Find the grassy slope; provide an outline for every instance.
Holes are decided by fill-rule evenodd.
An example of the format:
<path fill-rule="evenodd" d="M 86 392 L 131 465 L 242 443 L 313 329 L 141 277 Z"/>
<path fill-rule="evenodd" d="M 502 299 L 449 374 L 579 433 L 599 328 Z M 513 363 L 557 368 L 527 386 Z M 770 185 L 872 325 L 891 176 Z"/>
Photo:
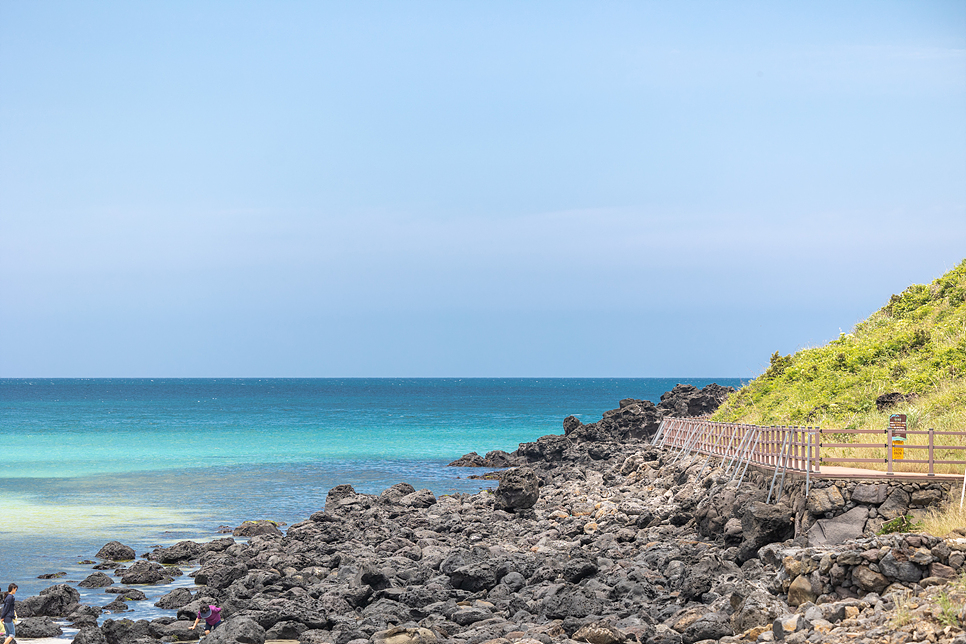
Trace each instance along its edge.
<path fill-rule="evenodd" d="M 822 347 L 804 349 L 790 356 L 773 355 L 767 371 L 733 395 L 714 415 L 714 420 L 743 422 L 764 425 L 803 425 L 827 428 L 885 429 L 890 413 L 906 413 L 910 430 L 932 428 L 942 431 L 966 431 L 966 264 L 965 260 L 954 269 L 928 285 L 912 285 L 848 333 Z M 886 392 L 917 393 L 920 399 L 885 412 L 877 412 L 875 398 Z"/>

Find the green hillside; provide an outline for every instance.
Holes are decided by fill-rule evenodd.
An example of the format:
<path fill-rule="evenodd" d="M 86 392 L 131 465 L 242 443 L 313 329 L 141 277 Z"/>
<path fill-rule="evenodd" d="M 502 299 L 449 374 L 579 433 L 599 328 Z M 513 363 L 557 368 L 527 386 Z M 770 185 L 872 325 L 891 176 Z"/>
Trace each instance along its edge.
<path fill-rule="evenodd" d="M 898 295 L 893 295 L 887 304 L 846 334 L 822 347 L 804 349 L 788 356 L 774 355 L 766 372 L 734 394 L 714 415 L 715 420 L 744 422 L 765 425 L 803 425 L 830 428 L 882 429 L 887 426 L 889 413 L 907 413 L 910 429 L 966 430 L 966 263 L 966 259 L 957 267 L 928 285 L 913 285 Z M 890 392 L 913 393 L 919 396 L 887 411 L 877 411 L 875 401 L 878 396 Z"/>

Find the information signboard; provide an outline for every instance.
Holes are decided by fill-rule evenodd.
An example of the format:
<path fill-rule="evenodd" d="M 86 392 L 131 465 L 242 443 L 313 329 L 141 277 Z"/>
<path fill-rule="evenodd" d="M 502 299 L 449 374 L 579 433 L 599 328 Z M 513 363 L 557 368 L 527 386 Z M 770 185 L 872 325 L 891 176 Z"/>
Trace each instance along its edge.
<path fill-rule="evenodd" d="M 890 417 L 890 426 L 892 439 L 892 443 L 891 447 L 893 460 L 904 460 L 904 444 L 906 440 L 906 424 L 907 418 L 905 414 L 895 414 Z"/>

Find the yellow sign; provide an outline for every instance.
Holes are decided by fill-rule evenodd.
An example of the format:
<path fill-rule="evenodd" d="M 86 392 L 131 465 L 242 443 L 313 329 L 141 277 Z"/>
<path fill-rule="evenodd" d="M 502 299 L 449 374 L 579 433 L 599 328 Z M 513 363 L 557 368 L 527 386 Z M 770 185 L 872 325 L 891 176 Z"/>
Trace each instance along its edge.
<path fill-rule="evenodd" d="M 893 435 L 892 438 L 893 445 L 892 450 L 892 460 L 903 460 L 904 456 L 904 452 L 905 434 L 904 433 L 900 436 Z"/>

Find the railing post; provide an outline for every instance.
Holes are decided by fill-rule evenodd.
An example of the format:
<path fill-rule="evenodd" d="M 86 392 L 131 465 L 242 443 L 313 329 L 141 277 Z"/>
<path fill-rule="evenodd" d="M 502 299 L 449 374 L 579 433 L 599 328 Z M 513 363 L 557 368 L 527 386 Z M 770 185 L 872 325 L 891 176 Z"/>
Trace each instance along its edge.
<path fill-rule="evenodd" d="M 928 438 L 929 442 L 928 457 L 929 464 L 928 476 L 935 476 L 934 471 L 934 429 L 930 428 L 928 431 Z"/>
<path fill-rule="evenodd" d="M 810 476 L 812 468 L 812 432 L 808 431 L 806 434 L 806 487 L 805 495 L 807 500 L 810 488 Z"/>
<path fill-rule="evenodd" d="M 821 428 L 816 428 L 813 438 L 813 442 L 815 443 L 815 470 L 816 474 L 821 474 L 821 432 L 822 434 Z"/>

